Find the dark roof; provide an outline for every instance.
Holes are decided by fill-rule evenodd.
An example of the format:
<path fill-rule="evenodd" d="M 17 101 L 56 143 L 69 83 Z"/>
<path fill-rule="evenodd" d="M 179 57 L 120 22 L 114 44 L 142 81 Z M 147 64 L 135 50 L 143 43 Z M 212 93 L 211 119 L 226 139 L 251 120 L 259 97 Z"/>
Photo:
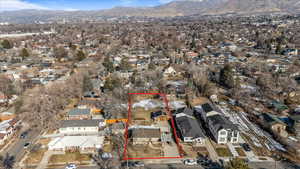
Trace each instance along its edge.
<path fill-rule="evenodd" d="M 90 109 L 80 109 L 76 108 L 74 109 L 73 109 L 70 111 L 68 113 L 69 116 L 84 115 L 90 115 Z"/>
<path fill-rule="evenodd" d="M 210 112 L 214 110 L 209 103 L 206 103 L 201 106 L 202 108 L 206 113 Z"/>
<path fill-rule="evenodd" d="M 166 113 L 160 110 L 161 111 L 151 112 L 151 118 L 153 119 L 157 117 L 162 115 L 166 115 Z"/>
<path fill-rule="evenodd" d="M 295 121 L 300 122 L 300 114 L 298 115 L 294 115 L 290 116 L 291 119 Z"/>
<path fill-rule="evenodd" d="M 208 116 L 207 119 L 207 120 L 211 126 L 209 127 L 212 127 L 216 129 L 216 131 L 218 131 L 222 129 L 228 129 L 237 130 L 237 126 L 235 125 L 230 121 L 223 116 L 219 114 L 215 114 L 217 115 Z"/>
<path fill-rule="evenodd" d="M 272 124 L 279 123 L 285 125 L 285 123 L 280 120 L 280 119 L 273 115 L 266 113 L 264 113 L 260 116 L 262 116 L 264 121 L 272 125 Z"/>
<path fill-rule="evenodd" d="M 190 137 L 195 138 L 204 137 L 203 131 L 196 119 L 190 118 L 192 117 L 185 116 L 181 116 L 176 118 L 175 119 L 176 123 L 178 128 L 179 129 L 182 136 L 183 137 Z"/>
<path fill-rule="evenodd" d="M 63 120 L 62 123 L 61 127 L 63 128 L 70 127 L 95 127 L 99 126 L 99 122 L 104 120 L 96 120 L 92 119 L 94 120 Z"/>
<path fill-rule="evenodd" d="M 131 137 L 136 138 L 161 138 L 160 129 L 156 129 L 144 128 L 133 128 L 135 129 L 131 129 Z"/>
<path fill-rule="evenodd" d="M 183 113 L 190 116 L 193 116 L 193 110 L 187 107 L 183 107 L 185 108 L 180 108 L 176 110 L 175 109 L 175 114 Z"/>

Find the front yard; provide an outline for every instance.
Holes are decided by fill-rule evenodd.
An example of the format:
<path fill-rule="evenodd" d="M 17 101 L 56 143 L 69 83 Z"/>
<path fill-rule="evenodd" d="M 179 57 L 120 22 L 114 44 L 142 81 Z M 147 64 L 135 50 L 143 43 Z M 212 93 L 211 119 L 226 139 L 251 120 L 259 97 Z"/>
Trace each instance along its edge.
<path fill-rule="evenodd" d="M 86 162 L 91 160 L 91 154 L 82 154 L 79 152 L 67 152 L 64 154 L 56 154 L 51 156 L 48 163 L 50 164 L 67 163 L 81 163 Z"/>
<path fill-rule="evenodd" d="M 232 157 L 233 156 L 229 149 L 226 147 L 218 147 L 217 146 L 216 151 L 218 155 L 218 156 L 223 157 Z"/>
<path fill-rule="evenodd" d="M 163 157 L 163 150 L 162 145 L 158 144 L 159 145 L 151 145 L 151 146 L 146 144 L 144 145 L 142 144 L 134 145 L 130 143 L 129 143 L 127 147 L 127 152 L 128 158 L 139 158 L 156 157 Z"/>
<path fill-rule="evenodd" d="M 30 165 L 34 165 L 39 164 L 43 157 L 45 152 L 48 150 L 45 149 L 40 149 L 34 152 L 29 153 L 25 161 L 24 160 L 24 164 Z"/>

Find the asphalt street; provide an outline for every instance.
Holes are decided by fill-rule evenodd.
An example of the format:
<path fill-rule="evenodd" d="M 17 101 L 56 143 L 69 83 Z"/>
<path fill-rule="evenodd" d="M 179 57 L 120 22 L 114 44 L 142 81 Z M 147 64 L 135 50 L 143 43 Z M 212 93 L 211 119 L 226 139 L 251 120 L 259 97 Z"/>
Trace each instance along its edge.
<path fill-rule="evenodd" d="M 176 164 L 166 165 L 159 164 L 155 165 L 145 165 L 145 167 L 131 167 L 127 169 L 203 169 L 202 167 L 195 165 L 197 166 L 189 166 L 181 164 Z M 99 169 L 99 167 L 78 167 L 78 169 Z M 66 169 L 63 167 L 59 168 L 54 168 L 57 169 Z M 54 169 L 53 167 L 52 169 Z"/>
<path fill-rule="evenodd" d="M 39 131 L 35 130 L 30 130 L 32 131 L 29 131 L 27 136 L 23 139 L 22 139 L 18 136 L 17 140 L 9 146 L 7 150 L 4 151 L 0 154 L 5 155 L 7 153 L 15 157 L 16 165 L 22 159 L 25 154 L 26 151 L 30 149 L 32 145 L 25 149 L 24 146 L 25 143 L 32 143 L 37 139 L 39 135 Z M 27 129 L 23 129 L 21 133 L 25 131 Z"/>

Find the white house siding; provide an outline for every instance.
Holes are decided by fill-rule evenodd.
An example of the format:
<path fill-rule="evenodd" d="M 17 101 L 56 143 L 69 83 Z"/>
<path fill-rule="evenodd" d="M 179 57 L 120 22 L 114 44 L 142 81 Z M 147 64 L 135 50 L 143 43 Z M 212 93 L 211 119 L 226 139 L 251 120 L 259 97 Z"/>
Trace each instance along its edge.
<path fill-rule="evenodd" d="M 65 134 L 80 133 L 94 133 L 99 131 L 99 127 L 67 127 L 65 128 L 60 128 L 59 131 L 60 133 Z"/>
<path fill-rule="evenodd" d="M 221 130 L 219 130 L 218 133 L 218 144 L 226 144 L 228 140 L 227 137 L 228 139 L 228 131 L 227 131 L 223 129 Z"/>
<path fill-rule="evenodd" d="M 48 146 L 49 150 L 59 151 L 63 151 L 74 148 L 78 148 L 80 151 L 93 150 L 102 148 L 104 140 L 104 136 L 65 136 L 63 137 L 59 137 L 54 139 L 49 142 Z"/>

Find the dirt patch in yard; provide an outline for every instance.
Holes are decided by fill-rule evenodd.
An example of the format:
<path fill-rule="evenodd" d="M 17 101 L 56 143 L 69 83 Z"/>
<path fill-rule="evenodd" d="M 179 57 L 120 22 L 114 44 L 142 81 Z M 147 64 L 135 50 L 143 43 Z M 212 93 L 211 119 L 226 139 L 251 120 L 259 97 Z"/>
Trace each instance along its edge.
<path fill-rule="evenodd" d="M 240 156 L 245 157 L 246 155 L 244 151 L 241 147 L 236 147 L 235 149 L 239 155 Z"/>
<path fill-rule="evenodd" d="M 134 94 L 136 95 L 131 95 L 131 99 L 132 103 L 142 101 L 140 100 L 152 99 L 156 96 L 154 95 L 147 94 L 149 95 L 145 94 Z"/>
<path fill-rule="evenodd" d="M 196 98 L 190 101 L 191 106 L 195 106 L 204 104 L 209 102 L 209 100 L 207 98 L 203 97 L 200 97 Z"/>
<path fill-rule="evenodd" d="M 146 144 L 144 145 L 142 144 L 134 145 L 130 143 L 127 147 L 127 152 L 128 158 L 138 158 L 155 157 L 161 157 L 163 156 L 162 145 L 159 144 L 150 146 Z M 155 150 L 154 148 L 155 146 Z"/>
<path fill-rule="evenodd" d="M 233 156 L 230 151 L 227 147 L 218 147 L 217 146 L 216 151 L 218 155 L 218 156 L 223 157 L 229 157 Z"/>
<path fill-rule="evenodd" d="M 43 157 L 45 152 L 48 150 L 44 149 L 40 149 L 37 151 L 33 152 L 29 153 L 29 154 L 24 162 L 24 164 L 30 165 L 34 165 L 39 164 Z"/>
<path fill-rule="evenodd" d="M 48 145 L 48 144 L 51 140 L 51 138 L 41 138 L 43 139 L 39 139 L 37 143 L 43 145 Z"/>
<path fill-rule="evenodd" d="M 151 125 L 152 121 L 151 116 L 151 112 L 157 111 L 161 109 L 157 108 L 157 109 L 146 110 L 143 108 L 133 108 L 135 109 L 131 109 L 131 114 L 130 123 L 132 124 L 147 125 Z"/>
<path fill-rule="evenodd" d="M 76 162 L 80 163 L 88 161 L 92 160 L 91 159 L 90 154 L 82 154 L 79 152 L 70 153 L 72 152 L 67 152 L 64 154 L 56 154 L 51 156 L 49 162 L 49 164 L 64 163 L 72 163 Z"/>
<path fill-rule="evenodd" d="M 198 157 L 201 153 L 201 155 L 205 156 L 209 154 L 206 148 L 204 147 L 194 147 L 190 144 L 185 144 L 181 147 L 183 147 L 184 155 L 185 157 L 190 158 L 194 158 Z"/>

